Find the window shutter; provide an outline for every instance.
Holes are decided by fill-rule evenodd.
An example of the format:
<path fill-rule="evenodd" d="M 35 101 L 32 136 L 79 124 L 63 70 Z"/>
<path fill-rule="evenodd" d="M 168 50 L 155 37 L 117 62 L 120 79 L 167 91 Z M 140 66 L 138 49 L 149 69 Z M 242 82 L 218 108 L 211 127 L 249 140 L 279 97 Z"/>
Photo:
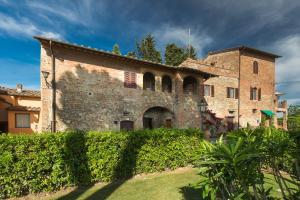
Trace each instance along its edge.
<path fill-rule="evenodd" d="M 261 101 L 261 88 L 259 88 L 258 91 L 258 101 Z"/>
<path fill-rule="evenodd" d="M 131 75 L 130 79 L 131 77 L 130 84 L 131 88 L 136 88 L 137 87 L 136 82 L 136 73 L 132 72 Z"/>
<path fill-rule="evenodd" d="M 130 80 L 130 76 L 129 72 L 124 72 L 124 87 L 129 87 Z"/>
<path fill-rule="evenodd" d="M 200 84 L 200 96 L 203 97 L 204 95 L 204 84 Z"/>
<path fill-rule="evenodd" d="M 239 89 L 237 88 L 235 88 L 235 99 L 238 99 L 239 97 Z"/>
<path fill-rule="evenodd" d="M 214 85 L 211 85 L 211 97 L 214 97 Z"/>
<path fill-rule="evenodd" d="M 231 88 L 227 87 L 227 98 L 230 98 L 230 89 Z"/>
<path fill-rule="evenodd" d="M 250 100 L 253 100 L 253 89 L 254 88 L 250 87 Z"/>

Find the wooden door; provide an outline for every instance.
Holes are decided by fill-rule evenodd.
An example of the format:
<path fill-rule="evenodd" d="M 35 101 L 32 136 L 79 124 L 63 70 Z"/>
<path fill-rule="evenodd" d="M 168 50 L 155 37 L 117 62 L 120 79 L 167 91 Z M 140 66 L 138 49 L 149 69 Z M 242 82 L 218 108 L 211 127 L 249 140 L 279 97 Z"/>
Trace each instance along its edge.
<path fill-rule="evenodd" d="M 165 127 L 168 128 L 172 128 L 172 120 L 170 119 L 166 119 L 165 123 Z"/>
<path fill-rule="evenodd" d="M 127 120 L 125 121 L 121 121 L 120 125 L 120 129 L 124 131 L 130 131 L 134 130 L 134 122 L 132 121 Z"/>

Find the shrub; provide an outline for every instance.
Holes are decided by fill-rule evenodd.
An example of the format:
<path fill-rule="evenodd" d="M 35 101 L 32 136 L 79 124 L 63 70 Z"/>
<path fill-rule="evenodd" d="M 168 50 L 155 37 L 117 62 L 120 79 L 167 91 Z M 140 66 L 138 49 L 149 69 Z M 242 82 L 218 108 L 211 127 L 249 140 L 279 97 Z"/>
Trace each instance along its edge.
<path fill-rule="evenodd" d="M 69 132 L 52 134 L 48 133 L 38 135 L 0 136 L 0 198 L 4 198 L 23 195 L 37 192 L 58 190 L 63 187 L 75 185 L 89 184 L 98 181 L 109 181 L 121 178 L 127 178 L 139 173 L 153 172 L 168 169 L 172 169 L 197 163 L 200 153 L 200 142 L 203 137 L 203 133 L 196 129 L 188 129 L 184 130 L 174 129 L 156 129 L 131 132 Z"/>

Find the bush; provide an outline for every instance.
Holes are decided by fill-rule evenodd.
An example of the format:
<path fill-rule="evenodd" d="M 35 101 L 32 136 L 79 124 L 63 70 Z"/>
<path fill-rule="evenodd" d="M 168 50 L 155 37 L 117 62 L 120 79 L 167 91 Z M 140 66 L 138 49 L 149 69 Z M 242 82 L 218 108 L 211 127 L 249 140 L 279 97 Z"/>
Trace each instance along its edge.
<path fill-rule="evenodd" d="M 72 132 L 49 134 L 13 136 L 13 135 L 0 136 L 0 198 L 5 198 L 43 191 L 53 191 L 68 186 L 88 184 L 98 181 L 109 181 L 122 178 L 127 178 L 139 173 L 153 172 L 168 169 L 172 169 L 197 163 L 200 153 L 200 142 L 203 137 L 203 133 L 196 129 L 178 130 L 180 129 L 156 129 L 131 132 Z"/>

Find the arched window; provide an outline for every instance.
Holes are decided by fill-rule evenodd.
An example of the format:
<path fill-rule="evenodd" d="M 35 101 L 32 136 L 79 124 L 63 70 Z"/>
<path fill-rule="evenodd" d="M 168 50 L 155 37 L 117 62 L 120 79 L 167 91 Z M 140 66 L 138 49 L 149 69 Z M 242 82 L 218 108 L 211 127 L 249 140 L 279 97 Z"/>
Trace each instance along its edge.
<path fill-rule="evenodd" d="M 253 63 L 253 72 L 254 74 L 258 74 L 258 63 L 259 62 L 255 61 Z"/>
<path fill-rule="evenodd" d="M 193 93 L 191 94 L 196 94 L 197 92 L 197 81 L 194 77 L 190 76 L 189 76 L 185 78 L 184 77 L 183 85 L 183 89 L 184 93 L 188 94 Z"/>
<path fill-rule="evenodd" d="M 155 91 L 155 78 L 153 74 L 149 72 L 146 72 L 143 77 L 143 89 L 146 90 L 150 90 Z"/>
<path fill-rule="evenodd" d="M 166 75 L 162 77 L 162 90 L 163 92 L 167 92 L 171 93 L 172 91 L 172 79 L 168 76 Z"/>

